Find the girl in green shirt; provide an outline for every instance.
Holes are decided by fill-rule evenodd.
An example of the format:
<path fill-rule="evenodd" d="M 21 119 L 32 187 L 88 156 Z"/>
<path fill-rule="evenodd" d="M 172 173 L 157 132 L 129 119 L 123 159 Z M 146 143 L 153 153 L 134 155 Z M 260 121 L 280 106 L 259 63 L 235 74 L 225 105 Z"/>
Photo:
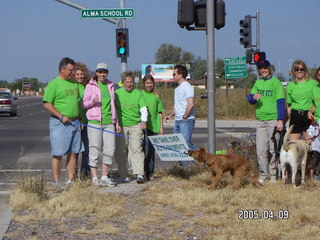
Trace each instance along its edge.
<path fill-rule="evenodd" d="M 153 77 L 149 73 L 143 77 L 144 91 L 141 91 L 148 109 L 148 114 L 147 127 L 145 133 L 144 149 L 145 155 L 144 168 L 146 176 L 146 180 L 150 180 L 154 173 L 155 163 L 155 150 L 147 137 L 159 134 L 163 134 L 163 123 L 162 119 L 163 105 L 161 100 L 158 95 L 154 91 L 155 82 Z"/>

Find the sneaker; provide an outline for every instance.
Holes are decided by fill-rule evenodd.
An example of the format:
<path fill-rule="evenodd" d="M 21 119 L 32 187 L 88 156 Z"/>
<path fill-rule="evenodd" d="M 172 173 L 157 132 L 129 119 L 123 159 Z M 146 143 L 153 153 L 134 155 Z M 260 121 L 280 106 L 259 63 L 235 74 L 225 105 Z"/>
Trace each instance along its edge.
<path fill-rule="evenodd" d="M 117 186 L 117 184 L 107 177 L 102 177 L 100 181 L 100 185 L 103 186 L 113 187 Z"/>
<path fill-rule="evenodd" d="M 145 179 L 143 175 L 137 175 L 137 182 L 138 184 L 142 184 L 145 183 Z"/>
<path fill-rule="evenodd" d="M 130 177 L 126 177 L 124 180 L 123 178 L 121 182 L 124 183 L 129 183 L 131 181 Z"/>
<path fill-rule="evenodd" d="M 98 178 L 93 178 L 92 183 L 93 186 L 100 186 L 100 182 Z"/>

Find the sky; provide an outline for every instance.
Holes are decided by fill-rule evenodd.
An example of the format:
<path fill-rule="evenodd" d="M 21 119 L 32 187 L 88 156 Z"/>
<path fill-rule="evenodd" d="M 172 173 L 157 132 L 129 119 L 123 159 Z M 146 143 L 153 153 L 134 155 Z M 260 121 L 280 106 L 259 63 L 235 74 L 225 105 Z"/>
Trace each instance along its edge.
<path fill-rule="evenodd" d="M 58 65 L 62 57 L 69 57 L 77 61 L 85 63 L 92 72 L 96 66 L 99 62 L 106 62 L 109 67 L 109 79 L 115 82 L 119 82 L 121 71 L 120 58 L 116 57 L 115 25 L 106 21 L 98 19 L 80 19 L 80 11 L 63 4 L 54 0 L 0 0 L 1 11 L 0 18 L 0 80 L 6 80 L 10 82 L 23 77 L 36 77 L 42 82 L 48 82 L 58 75 Z M 305 61 L 308 67 L 320 67 L 320 59 L 318 55 L 320 48 L 319 13 L 320 0 L 270 0 L 266 1 L 258 0 L 225 0 L 226 8 L 226 26 L 219 30 L 215 30 L 215 58 L 220 58 L 245 56 L 245 49 L 239 42 L 239 22 L 246 15 L 255 16 L 258 10 L 260 14 L 260 50 L 266 52 L 267 59 L 276 67 L 276 72 L 280 72 L 287 76 L 290 64 L 296 59 L 301 59 Z M 141 70 L 141 64 L 153 64 L 155 60 L 155 54 L 161 44 L 168 43 L 181 48 L 185 51 L 193 53 L 195 57 L 207 58 L 207 41 L 205 31 L 188 31 L 179 27 L 177 23 L 177 10 L 178 0 L 125 0 L 125 8 L 135 8 L 135 18 L 126 20 L 126 25 L 129 29 L 129 45 L 128 70 Z M 120 8 L 119 0 L 70 0 L 91 9 L 97 9 Z"/>

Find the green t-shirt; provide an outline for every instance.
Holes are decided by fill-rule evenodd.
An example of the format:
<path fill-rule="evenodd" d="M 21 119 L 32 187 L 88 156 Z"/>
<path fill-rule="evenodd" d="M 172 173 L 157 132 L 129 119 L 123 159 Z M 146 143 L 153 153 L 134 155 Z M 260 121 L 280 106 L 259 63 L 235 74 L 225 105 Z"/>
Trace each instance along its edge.
<path fill-rule="evenodd" d="M 52 103 L 57 110 L 62 114 L 70 118 L 75 118 L 79 116 L 79 107 L 78 103 L 79 99 L 79 91 L 77 83 L 71 80 L 65 80 L 58 77 L 50 81 L 45 89 L 43 101 L 46 102 Z"/>
<path fill-rule="evenodd" d="M 80 114 L 79 115 L 82 121 L 82 123 L 87 124 L 88 122 L 87 118 L 86 117 L 87 108 L 86 110 L 83 106 L 83 99 L 85 87 L 81 84 L 78 83 L 79 95 L 79 110 Z"/>
<path fill-rule="evenodd" d="M 320 118 L 320 84 L 318 83 L 313 89 L 312 94 L 312 98 L 313 104 L 314 104 L 316 108 L 314 114 L 315 120 L 317 123 Z"/>
<path fill-rule="evenodd" d="M 259 120 L 265 121 L 272 120 L 277 120 L 278 116 L 277 100 L 286 98 L 284 96 L 284 89 L 280 81 L 276 77 L 272 77 L 271 79 L 266 80 L 262 79 L 258 79 L 255 83 L 250 93 L 251 94 L 255 94 L 257 93 L 262 95 L 260 99 L 258 101 L 257 99 L 256 112 L 256 118 Z"/>
<path fill-rule="evenodd" d="M 311 109 L 312 105 L 312 91 L 314 87 L 318 84 L 316 80 L 311 79 L 307 81 L 304 81 L 306 80 L 299 82 L 292 82 L 287 85 L 286 90 L 286 100 L 289 105 L 290 105 L 291 109 L 298 110 L 302 110 L 307 111 Z"/>
<path fill-rule="evenodd" d="M 141 121 L 141 117 L 140 110 L 142 107 L 146 107 L 145 101 L 142 95 L 140 90 L 134 89 L 130 92 L 126 91 L 124 87 L 121 88 L 115 91 L 116 105 L 118 118 L 120 125 L 120 126 L 124 126 L 127 127 L 136 125 L 140 123 Z"/>
<path fill-rule="evenodd" d="M 160 98 L 153 93 L 151 93 L 147 91 L 142 91 L 142 94 L 145 100 L 148 110 L 148 114 L 147 129 L 153 132 L 158 133 L 160 130 L 160 117 L 159 112 L 160 114 L 163 110 L 163 104 Z"/>

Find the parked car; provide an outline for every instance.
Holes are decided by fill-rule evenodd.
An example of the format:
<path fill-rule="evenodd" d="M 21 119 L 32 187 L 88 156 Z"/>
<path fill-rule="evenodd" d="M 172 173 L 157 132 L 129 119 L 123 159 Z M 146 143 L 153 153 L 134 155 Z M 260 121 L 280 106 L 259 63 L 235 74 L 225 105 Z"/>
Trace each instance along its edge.
<path fill-rule="evenodd" d="M 11 116 L 16 116 L 17 114 L 17 101 L 16 103 L 17 97 L 13 96 L 14 95 L 10 92 L 0 92 L 0 113 L 10 113 Z"/>

